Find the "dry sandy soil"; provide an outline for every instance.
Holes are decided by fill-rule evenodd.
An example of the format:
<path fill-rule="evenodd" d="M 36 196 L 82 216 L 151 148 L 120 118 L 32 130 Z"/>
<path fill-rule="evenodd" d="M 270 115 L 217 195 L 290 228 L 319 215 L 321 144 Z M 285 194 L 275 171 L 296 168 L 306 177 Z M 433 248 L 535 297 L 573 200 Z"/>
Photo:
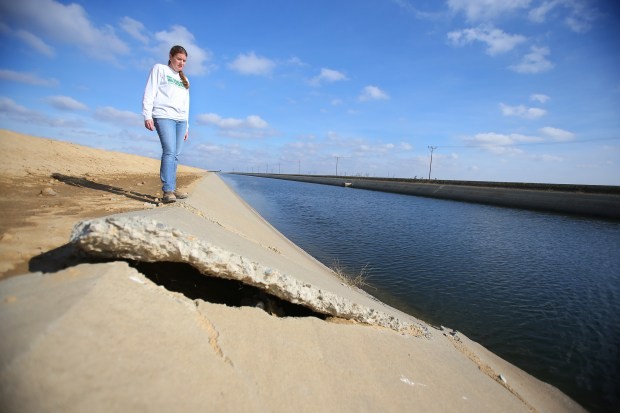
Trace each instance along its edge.
<path fill-rule="evenodd" d="M 0 166 L 0 266 L 0 279 L 36 270 L 37 258 L 60 248 L 67 243 L 74 224 L 84 219 L 94 218 L 122 212 L 158 207 L 162 193 L 159 177 L 159 160 L 152 159 L 116 152 L 105 151 L 48 139 L 35 138 L 5 130 L 0 130 L 0 149 L 5 160 Z M 206 171 L 180 165 L 178 176 L 178 188 L 187 192 L 195 181 L 204 175 Z M 153 173 L 143 174 L 150 169 Z"/>

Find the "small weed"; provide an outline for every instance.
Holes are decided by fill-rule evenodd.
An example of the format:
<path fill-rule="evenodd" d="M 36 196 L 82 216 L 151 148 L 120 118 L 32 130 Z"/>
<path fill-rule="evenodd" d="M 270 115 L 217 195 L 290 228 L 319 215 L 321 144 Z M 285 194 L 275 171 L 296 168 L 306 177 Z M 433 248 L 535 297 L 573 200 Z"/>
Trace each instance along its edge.
<path fill-rule="evenodd" d="M 332 271 L 344 284 L 358 288 L 371 287 L 366 281 L 370 276 L 370 270 L 367 263 L 356 275 L 352 275 L 345 270 L 345 268 L 337 258 L 332 263 L 330 268 Z"/>

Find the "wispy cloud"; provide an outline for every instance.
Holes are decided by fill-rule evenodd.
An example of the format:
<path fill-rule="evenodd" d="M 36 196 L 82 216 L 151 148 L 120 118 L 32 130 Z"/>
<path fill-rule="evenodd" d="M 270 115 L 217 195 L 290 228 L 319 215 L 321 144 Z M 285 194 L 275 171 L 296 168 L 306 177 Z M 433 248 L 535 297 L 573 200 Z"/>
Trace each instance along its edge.
<path fill-rule="evenodd" d="M 360 101 L 381 100 L 389 100 L 389 95 L 378 87 L 377 86 L 369 85 L 364 88 L 358 98 Z"/>
<path fill-rule="evenodd" d="M 118 126 L 120 124 L 129 127 L 133 127 L 143 125 L 143 120 L 142 116 L 137 113 L 126 111 L 120 110 L 109 106 L 107 107 L 98 108 L 95 112 L 94 117 L 99 120 L 110 124 Z"/>
<path fill-rule="evenodd" d="M 228 65 L 230 68 L 244 75 L 256 75 L 267 76 L 271 74 L 276 66 L 275 62 L 265 57 L 257 56 L 254 51 L 249 53 L 238 55 L 236 59 Z"/>
<path fill-rule="evenodd" d="M 532 46 L 530 49 L 530 53 L 527 53 L 518 64 L 510 66 L 510 69 L 519 73 L 532 74 L 543 72 L 550 70 L 554 67 L 553 63 L 546 58 L 550 53 L 549 48 L 545 47 Z"/>
<path fill-rule="evenodd" d="M 526 9 L 530 4 L 532 0 L 512 0 L 508 1 L 490 0 L 448 0 L 447 4 L 450 10 L 455 13 L 463 13 L 469 21 L 485 21 L 497 18 L 505 14 L 512 13 L 520 9 Z"/>
<path fill-rule="evenodd" d="M 88 109 L 87 105 L 74 99 L 70 97 L 66 96 L 56 95 L 58 96 L 50 96 L 44 100 L 52 106 L 58 109 L 68 111 L 80 111 Z"/>
<path fill-rule="evenodd" d="M 308 82 L 312 85 L 317 86 L 324 82 L 330 83 L 340 81 L 344 81 L 348 80 L 347 76 L 343 73 L 339 71 L 327 68 L 322 68 L 319 75 L 316 76 Z"/>
<path fill-rule="evenodd" d="M 523 153 L 524 151 L 514 146 L 515 145 L 523 143 L 528 143 L 543 142 L 542 138 L 534 136 L 530 136 L 519 134 L 502 134 L 492 132 L 488 133 L 480 133 L 465 140 L 470 144 L 481 148 L 498 155 L 515 155 Z"/>
<path fill-rule="evenodd" d="M 14 35 L 35 50 L 40 53 L 44 55 L 49 57 L 53 57 L 55 53 L 53 48 L 47 44 L 41 39 L 37 36 L 25 30 L 17 30 Z"/>
<path fill-rule="evenodd" d="M 437 19 L 442 16 L 442 12 L 429 12 L 423 11 L 418 8 L 412 4 L 409 0 L 392 0 L 392 2 L 396 4 L 403 9 L 412 14 L 419 19 L 429 20 L 433 20 Z"/>
<path fill-rule="evenodd" d="M 556 141 L 569 141 L 574 139 L 575 135 L 574 133 L 562 129 L 551 127 L 544 127 L 539 130 L 545 135 Z"/>
<path fill-rule="evenodd" d="M 59 82 L 55 79 L 51 78 L 45 79 L 31 73 L 26 73 L 9 70 L 0 69 L 0 79 L 10 81 L 23 83 L 37 86 L 41 86 L 54 87 L 59 85 Z"/>
<path fill-rule="evenodd" d="M 3 118 L 7 120 L 21 122 L 31 124 L 55 127 L 80 127 L 84 124 L 78 120 L 73 120 L 54 117 L 54 119 L 40 112 L 32 110 L 20 105 L 10 98 L 4 97 L 0 97 L 0 118 Z"/>
<path fill-rule="evenodd" d="M 145 33 L 146 31 L 144 24 L 132 18 L 126 16 L 121 19 L 119 24 L 121 28 L 133 38 L 139 41 L 144 44 L 147 44 L 149 41 L 149 36 Z"/>
<path fill-rule="evenodd" d="M 545 0 L 540 3 L 540 5 L 530 10 L 528 16 L 529 20 L 536 23 L 544 23 L 554 10 L 565 10 L 566 12 L 564 19 L 564 23 L 573 31 L 579 33 L 584 33 L 590 30 L 594 22 L 599 14 L 585 2 L 570 0 Z"/>
<path fill-rule="evenodd" d="M 234 138 L 257 138 L 264 137 L 270 134 L 269 124 L 258 115 L 248 115 L 245 119 L 233 118 L 224 118 L 214 113 L 199 114 L 196 119 L 198 124 L 205 125 L 210 125 L 216 127 L 219 131 L 221 135 Z"/>
<path fill-rule="evenodd" d="M 504 116 L 515 116 L 527 119 L 535 119 L 543 116 L 547 113 L 545 109 L 527 107 L 523 105 L 514 106 L 510 106 L 500 102 L 500 108 Z"/>
<path fill-rule="evenodd" d="M 487 45 L 486 53 L 492 56 L 512 50 L 516 46 L 527 39 L 521 35 L 514 35 L 506 33 L 500 29 L 489 27 L 478 27 L 449 32 L 447 36 L 450 43 L 456 46 L 463 46 L 478 41 Z"/>
<path fill-rule="evenodd" d="M 544 154 L 536 155 L 538 154 L 530 156 L 532 159 L 541 161 L 546 162 L 560 162 L 564 160 L 563 158 L 555 155 Z"/>
<path fill-rule="evenodd" d="M 546 95 L 542 94 L 532 94 L 530 97 L 531 100 L 539 102 L 543 104 L 550 100 L 550 97 Z"/>

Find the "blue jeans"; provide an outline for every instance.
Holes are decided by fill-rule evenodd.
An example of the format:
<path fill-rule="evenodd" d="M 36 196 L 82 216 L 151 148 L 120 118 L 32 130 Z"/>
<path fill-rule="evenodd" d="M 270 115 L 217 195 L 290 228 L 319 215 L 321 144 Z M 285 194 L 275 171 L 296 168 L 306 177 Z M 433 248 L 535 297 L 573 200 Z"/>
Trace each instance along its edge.
<path fill-rule="evenodd" d="M 178 159 L 182 149 L 185 135 L 187 131 L 187 122 L 160 118 L 154 118 L 153 122 L 159 136 L 162 147 L 162 152 L 160 172 L 160 178 L 163 186 L 162 189 L 165 192 L 171 192 L 176 190 L 176 179 Z"/>

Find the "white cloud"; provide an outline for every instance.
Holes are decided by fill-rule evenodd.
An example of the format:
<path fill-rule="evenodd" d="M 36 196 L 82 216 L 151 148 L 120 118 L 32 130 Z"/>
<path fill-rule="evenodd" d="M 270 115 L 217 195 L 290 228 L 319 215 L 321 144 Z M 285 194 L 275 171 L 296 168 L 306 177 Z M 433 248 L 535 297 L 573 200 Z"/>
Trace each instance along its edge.
<path fill-rule="evenodd" d="M 564 22 L 573 32 L 582 33 L 587 32 L 592 26 L 597 17 L 597 12 L 584 2 L 572 0 L 545 0 L 537 7 L 530 9 L 528 16 L 529 20 L 538 23 L 543 23 L 547 20 L 547 16 L 555 9 L 563 9 L 566 11 Z M 560 14 L 564 10 L 559 10 Z"/>
<path fill-rule="evenodd" d="M 516 155 L 524 152 L 520 149 L 513 146 L 522 143 L 530 143 L 541 142 L 542 138 L 518 134 L 509 134 L 509 135 L 490 132 L 491 133 L 480 133 L 471 138 L 465 139 L 472 145 L 480 147 L 495 154 L 502 155 Z"/>
<path fill-rule="evenodd" d="M 51 87 L 58 86 L 59 82 L 55 79 L 51 78 L 49 79 L 45 79 L 41 78 L 36 75 L 29 73 L 24 73 L 10 70 L 6 70 L 0 69 L 0 79 L 14 82 L 18 82 L 32 85 L 41 86 L 46 86 Z"/>
<path fill-rule="evenodd" d="M 183 26 L 173 25 L 170 31 L 162 31 L 155 33 L 154 37 L 159 43 L 155 50 L 158 60 L 167 59 L 171 47 L 175 45 L 181 45 L 187 50 L 188 56 L 187 63 L 183 71 L 189 75 L 198 75 L 207 74 L 209 71 L 208 63 L 210 59 L 210 53 L 197 45 L 195 41 L 195 36 Z"/>
<path fill-rule="evenodd" d="M 95 113 L 95 118 L 106 123 L 118 126 L 120 124 L 131 127 L 143 125 L 143 118 L 140 114 L 128 111 L 123 111 L 109 106 L 97 109 Z"/>
<path fill-rule="evenodd" d="M 306 63 L 305 63 L 299 58 L 295 56 L 293 56 L 286 61 L 286 63 L 293 66 L 297 66 L 301 67 L 306 66 Z"/>
<path fill-rule="evenodd" d="M 528 7 L 530 3 L 530 0 L 447 0 L 448 7 L 454 12 L 463 12 L 469 21 L 480 21 L 494 19 L 504 14 L 511 13 L 519 9 L 523 9 Z"/>
<path fill-rule="evenodd" d="M 547 102 L 550 98 L 549 96 L 542 94 L 532 94 L 530 97 L 531 100 L 539 102 L 543 104 Z"/>
<path fill-rule="evenodd" d="M 574 133 L 562 129 L 551 127 L 544 127 L 539 130 L 547 136 L 557 141 L 569 141 L 574 139 Z"/>
<path fill-rule="evenodd" d="M 440 18 L 441 14 L 437 12 L 436 13 L 430 12 L 426 12 L 422 11 L 411 4 L 409 0 L 392 0 L 392 2 L 396 4 L 403 9 L 413 14 L 416 18 L 428 20 L 428 19 L 433 20 Z"/>
<path fill-rule="evenodd" d="M 449 41 L 456 46 L 462 46 L 477 41 L 487 44 L 486 53 L 492 56 L 512 50 L 516 46 L 527 39 L 521 35 L 511 35 L 499 29 L 490 27 L 478 27 L 457 31 L 449 32 L 447 36 Z"/>
<path fill-rule="evenodd" d="M 529 20 L 537 23 L 541 23 L 545 22 L 548 13 L 561 3 L 561 1 L 555 0 L 549 1 L 544 1 L 537 7 L 531 9 L 528 14 Z"/>
<path fill-rule="evenodd" d="M 238 55 L 236 59 L 231 63 L 229 65 L 230 68 L 244 75 L 265 75 L 267 76 L 271 74 L 276 65 L 275 62 L 267 58 L 258 56 L 253 52 Z"/>
<path fill-rule="evenodd" d="M 126 32 L 133 38 L 139 41 L 144 44 L 146 44 L 149 42 L 149 38 L 147 34 L 145 34 L 145 26 L 140 22 L 132 18 L 126 16 L 121 19 L 119 24 L 122 29 Z"/>
<path fill-rule="evenodd" d="M 331 83 L 332 82 L 343 81 L 348 80 L 347 76 L 343 73 L 336 70 L 331 69 L 327 68 L 322 68 L 320 74 L 310 80 L 309 84 L 317 86 L 323 82 L 327 82 Z"/>
<path fill-rule="evenodd" d="M 565 19 L 565 23 L 569 28 L 575 32 L 580 33 L 584 33 L 590 30 L 595 19 L 594 15 L 590 14 L 581 14 L 577 12 L 569 16 Z"/>
<path fill-rule="evenodd" d="M 34 49 L 45 56 L 52 57 L 54 56 L 54 49 L 50 46 L 45 43 L 45 42 L 35 35 L 27 31 L 23 30 L 19 30 L 15 32 L 15 36 L 17 37 Z"/>
<path fill-rule="evenodd" d="M 73 111 L 84 110 L 89 109 L 85 104 L 74 99 L 70 97 L 66 96 L 56 95 L 58 96 L 51 96 L 46 99 L 47 102 L 54 107 L 61 110 Z"/>
<path fill-rule="evenodd" d="M 25 107 L 18 104 L 10 98 L 4 97 L 0 97 L 0 116 L 4 116 L 8 118 L 17 118 L 17 120 L 23 120 L 26 118 L 30 118 L 34 117 L 35 113 L 40 116 L 37 112 L 29 110 Z"/>
<path fill-rule="evenodd" d="M 380 100 L 389 100 L 389 95 L 378 87 L 370 85 L 364 88 L 358 99 L 361 101 Z"/>
<path fill-rule="evenodd" d="M 500 103 L 500 107 L 502 112 L 504 116 L 516 116 L 521 117 L 527 119 L 535 119 L 543 116 L 546 114 L 546 110 L 539 108 L 529 108 L 523 105 L 511 106 Z"/>
<path fill-rule="evenodd" d="M 16 26 L 28 28 L 28 32 L 41 35 L 59 42 L 75 45 L 92 57 L 101 60 L 115 61 L 117 56 L 129 54 L 130 50 L 128 46 L 116 36 L 111 26 L 96 28 L 89 19 L 85 10 L 81 5 L 74 3 L 66 5 L 53 0 L 22 0 L 18 1 L 0 1 L 0 15 Z"/>
<path fill-rule="evenodd" d="M 563 158 L 555 155 L 541 154 L 543 155 L 533 155 L 531 159 L 543 161 L 544 162 L 560 162 L 564 160 Z"/>
<path fill-rule="evenodd" d="M 510 69 L 520 73 L 534 74 L 550 70 L 555 66 L 546 57 L 551 53 L 547 47 L 542 47 L 532 46 L 530 49 L 530 53 L 526 54 L 518 64 L 510 66 Z"/>
<path fill-rule="evenodd" d="M 18 104 L 10 98 L 0 97 L 0 118 L 15 122 L 22 122 L 26 124 L 32 124 L 56 127 L 78 127 L 82 126 L 82 122 L 74 120 L 69 120 L 55 117 L 51 118 L 40 112 L 32 110 Z"/>
<path fill-rule="evenodd" d="M 203 125 L 213 125 L 219 130 L 222 135 L 234 138 L 257 138 L 266 136 L 270 133 L 267 122 L 257 115 L 248 115 L 245 119 L 233 118 L 224 118 L 214 113 L 208 113 L 206 114 L 201 114 L 197 116 L 197 123 Z"/>

